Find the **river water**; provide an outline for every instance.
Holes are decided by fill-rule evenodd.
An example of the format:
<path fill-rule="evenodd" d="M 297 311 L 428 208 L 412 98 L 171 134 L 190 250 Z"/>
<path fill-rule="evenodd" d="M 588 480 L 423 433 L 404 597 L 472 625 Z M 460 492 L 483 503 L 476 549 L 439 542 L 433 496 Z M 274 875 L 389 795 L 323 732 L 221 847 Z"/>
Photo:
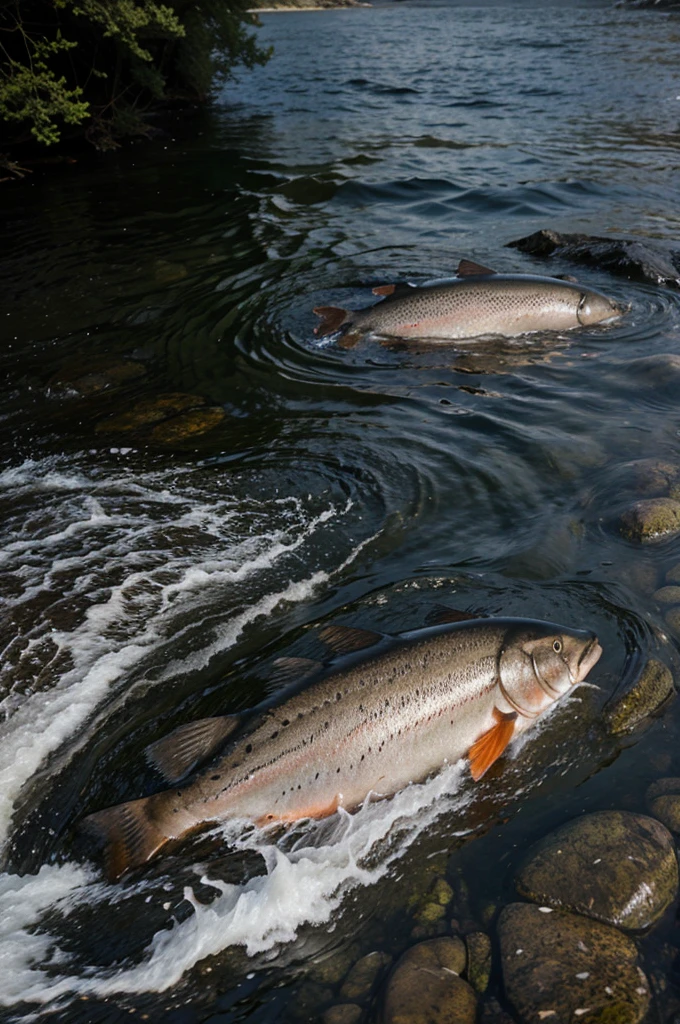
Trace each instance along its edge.
<path fill-rule="evenodd" d="M 260 40 L 276 49 L 271 63 L 226 82 L 209 110 L 178 121 L 171 134 L 3 190 L 3 370 L 0 511 L 2 631 L 0 1004 L 7 1020 L 117 1021 L 138 1018 L 181 1023 L 318 1019 L 350 962 L 376 948 L 397 955 L 410 941 L 409 901 L 437 870 L 467 883 L 472 918 L 512 896 L 512 873 L 523 846 L 584 809 L 644 808 L 645 785 L 661 774 L 677 775 L 678 710 L 673 706 L 623 743 L 601 729 L 602 709 L 651 648 L 670 658 L 674 642 L 652 593 L 680 557 L 677 541 L 640 549 L 619 536 L 615 520 L 631 494 L 629 462 L 640 459 L 679 460 L 679 373 L 665 357 L 680 354 L 680 306 L 677 293 L 554 261 L 549 272 L 570 274 L 631 306 L 623 320 L 606 328 L 448 346 L 389 346 L 370 339 L 349 350 L 314 336 L 314 305 L 365 306 L 375 284 L 451 276 L 462 256 L 507 272 L 546 273 L 546 265 L 505 245 L 539 228 L 673 240 L 680 232 L 678 16 L 618 9 L 601 0 L 407 3 L 368 8 L 263 15 Z M 581 690 L 473 788 L 459 766 L 390 800 L 280 838 L 227 826 L 112 886 L 81 845 L 76 826 L 84 814 L 162 786 L 144 760 L 144 747 L 184 721 L 241 710 L 276 695 L 271 661 L 314 651 L 315 628 L 333 621 L 394 633 L 426 625 L 441 604 L 482 614 L 524 615 L 597 630 L 605 652 L 592 677 L 600 690 Z M 119 417 L 169 394 L 188 395 L 225 415 L 209 431 L 125 429 Z"/>

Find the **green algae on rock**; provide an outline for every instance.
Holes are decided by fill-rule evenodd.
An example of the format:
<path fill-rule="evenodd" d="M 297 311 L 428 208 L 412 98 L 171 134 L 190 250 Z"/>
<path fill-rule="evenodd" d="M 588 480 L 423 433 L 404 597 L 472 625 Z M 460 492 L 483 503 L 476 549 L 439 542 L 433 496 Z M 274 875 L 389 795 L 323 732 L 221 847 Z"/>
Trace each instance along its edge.
<path fill-rule="evenodd" d="M 621 515 L 619 527 L 622 535 L 626 540 L 642 543 L 656 542 L 670 539 L 680 534 L 680 501 L 670 497 L 661 497 L 636 501 Z"/>
<path fill-rule="evenodd" d="M 641 930 L 650 927 L 664 912 L 676 897 L 678 886 L 678 869 L 673 838 L 663 824 L 653 818 L 624 811 L 600 811 L 584 815 L 565 824 L 541 840 L 530 850 L 515 879 L 518 892 L 537 903 L 580 913 L 611 925 L 630 930 Z"/>
<path fill-rule="evenodd" d="M 572 1024 L 582 1017 L 591 1024 L 638 1024 L 646 1014 L 650 1001 L 649 983 L 637 962 L 637 949 L 632 940 L 612 926 L 564 911 L 545 912 L 547 908 L 517 903 L 504 907 L 498 922 L 504 987 L 508 998 L 523 1024 Z"/>
<path fill-rule="evenodd" d="M 384 1000 L 382 1020 L 385 1024 L 430 1024 L 435 1021 L 439 1024 L 474 1024 L 477 1012 L 477 999 L 473 988 L 458 976 L 465 966 L 466 954 L 462 939 L 442 937 L 419 943 L 407 950 L 396 964 L 388 980 Z"/>
<path fill-rule="evenodd" d="M 646 795 L 646 802 L 650 813 L 672 831 L 680 834 L 680 778 L 675 777 L 661 778 L 649 786 Z"/>
<path fill-rule="evenodd" d="M 205 400 L 199 396 L 181 393 L 164 393 L 141 399 L 123 412 L 112 415 L 101 421 L 95 427 L 96 432 L 124 432 L 140 430 L 186 411 L 205 405 Z"/>
<path fill-rule="evenodd" d="M 145 375 L 147 368 L 137 361 L 124 359 L 115 360 L 108 357 L 94 357 L 87 360 L 83 358 L 65 363 L 50 379 L 47 386 L 47 391 L 60 397 L 69 396 L 88 397 L 106 391 L 114 390 Z"/>
<path fill-rule="evenodd" d="M 470 933 L 465 936 L 465 941 L 467 949 L 467 981 L 480 993 L 484 993 L 488 986 L 492 962 L 492 952 L 491 941 L 486 933 L 479 931 Z"/>
<path fill-rule="evenodd" d="M 346 1002 L 363 1003 L 368 1000 L 379 978 L 392 961 L 392 957 L 387 953 L 380 951 L 375 951 L 363 957 L 355 963 L 348 973 L 340 989 L 340 998 Z"/>
<path fill-rule="evenodd" d="M 637 726 L 660 708 L 674 692 L 674 682 L 672 674 L 668 667 L 661 661 L 651 658 L 646 663 L 634 683 L 624 694 L 616 698 L 605 710 L 604 719 L 609 732 L 617 735 L 633 731 Z"/>
<path fill-rule="evenodd" d="M 153 428 L 150 436 L 152 441 L 159 443 L 173 443 L 206 433 L 220 423 L 225 417 L 225 410 L 220 406 L 207 406 L 202 408 L 194 409 L 188 412 L 163 421 Z"/>

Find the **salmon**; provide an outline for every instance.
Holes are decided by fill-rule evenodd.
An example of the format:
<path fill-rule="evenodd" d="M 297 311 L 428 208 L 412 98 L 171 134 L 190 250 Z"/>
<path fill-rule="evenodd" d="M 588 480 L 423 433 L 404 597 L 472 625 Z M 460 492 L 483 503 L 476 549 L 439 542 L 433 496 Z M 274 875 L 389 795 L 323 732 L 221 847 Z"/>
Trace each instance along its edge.
<path fill-rule="evenodd" d="M 522 733 L 549 707 L 585 679 L 602 650 L 594 633 L 530 619 L 476 619 L 413 631 L 394 637 L 338 626 L 327 627 L 320 636 L 337 654 L 347 654 L 324 675 L 322 665 L 302 659 L 284 659 L 281 668 L 291 678 L 315 672 L 321 676 L 247 724 L 235 716 L 214 717 L 186 724 L 148 748 L 148 757 L 173 787 L 88 815 L 83 825 L 107 844 L 107 871 L 112 880 L 147 862 L 169 844 L 211 824 L 237 818 L 263 825 L 326 817 L 342 807 L 353 811 L 371 794 L 385 798 L 467 756 L 472 779 L 479 780 L 515 737 Z"/>
<path fill-rule="evenodd" d="M 342 331 L 342 345 L 348 347 L 367 334 L 396 338 L 450 341 L 489 335 L 512 337 L 538 331 L 559 331 L 610 322 L 622 315 L 623 309 L 607 296 L 575 282 L 557 278 L 515 274 L 501 274 L 468 260 L 461 260 L 457 270 L 458 280 L 416 287 L 406 284 L 380 286 L 372 290 L 383 300 L 367 308 L 352 311 L 332 306 L 315 307 L 314 312 L 322 319 L 314 332 L 321 337 Z"/>

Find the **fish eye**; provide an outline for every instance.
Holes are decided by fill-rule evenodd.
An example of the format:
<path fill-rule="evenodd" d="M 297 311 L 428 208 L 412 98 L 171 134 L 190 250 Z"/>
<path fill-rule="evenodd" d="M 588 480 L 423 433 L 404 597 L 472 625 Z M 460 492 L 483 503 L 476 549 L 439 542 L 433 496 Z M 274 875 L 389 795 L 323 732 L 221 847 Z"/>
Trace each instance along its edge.
<path fill-rule="evenodd" d="M 562 650 L 562 645 L 563 647 L 561 640 L 557 639 L 555 639 L 553 643 L 553 650 L 557 653 L 559 654 Z"/>

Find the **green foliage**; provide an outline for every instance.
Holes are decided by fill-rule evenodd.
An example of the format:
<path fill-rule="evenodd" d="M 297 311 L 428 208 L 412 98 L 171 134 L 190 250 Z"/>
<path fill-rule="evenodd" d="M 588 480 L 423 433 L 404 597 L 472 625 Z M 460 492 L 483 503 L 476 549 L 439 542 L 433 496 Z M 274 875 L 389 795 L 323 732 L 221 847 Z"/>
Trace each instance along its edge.
<path fill-rule="evenodd" d="M 257 22 L 246 10 L 246 0 L 170 0 L 169 4 L 149 0 L 0 0 L 0 130 L 16 144 L 31 138 L 46 146 L 59 142 L 65 132 L 84 134 L 98 148 L 110 148 L 121 135 L 145 132 L 144 111 L 154 102 L 178 98 L 205 99 L 217 74 L 226 75 L 237 62 L 249 66 L 266 61 L 269 55 L 259 49 L 246 27 Z"/>

